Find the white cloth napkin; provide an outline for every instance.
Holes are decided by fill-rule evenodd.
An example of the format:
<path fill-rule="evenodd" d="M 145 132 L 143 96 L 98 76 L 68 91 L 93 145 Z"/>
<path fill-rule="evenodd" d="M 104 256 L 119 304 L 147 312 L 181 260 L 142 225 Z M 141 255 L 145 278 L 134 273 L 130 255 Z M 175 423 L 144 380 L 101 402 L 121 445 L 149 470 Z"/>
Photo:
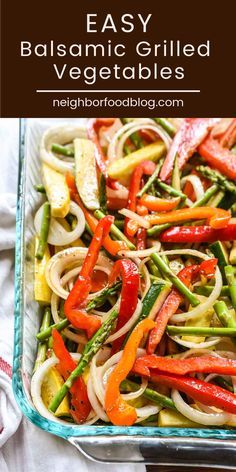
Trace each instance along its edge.
<path fill-rule="evenodd" d="M 21 421 L 22 415 L 14 399 L 11 384 L 11 371 L 13 348 L 13 311 L 14 289 L 14 260 L 16 196 L 18 169 L 18 119 L 0 119 L 0 140 L 1 144 L 0 165 L 0 288 L 1 292 L 0 301 L 0 449 L 0 472 L 45 472 L 45 470 L 54 470 L 61 472 L 67 470 L 71 472 L 92 472 L 109 471 L 111 465 L 97 464 L 88 460 L 66 441 L 41 430 L 32 424 L 25 418 Z M 130 465 L 112 465 L 113 472 L 144 472 L 145 466 L 136 464 Z"/>

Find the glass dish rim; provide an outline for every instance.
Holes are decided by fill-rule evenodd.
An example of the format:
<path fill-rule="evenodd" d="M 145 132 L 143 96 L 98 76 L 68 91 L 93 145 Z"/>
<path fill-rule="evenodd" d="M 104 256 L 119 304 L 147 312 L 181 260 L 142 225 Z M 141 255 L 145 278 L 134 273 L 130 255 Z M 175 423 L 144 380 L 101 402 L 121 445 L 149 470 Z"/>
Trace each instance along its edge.
<path fill-rule="evenodd" d="M 23 324 L 22 326 L 23 312 L 23 289 L 22 285 L 24 265 L 23 255 L 24 239 L 24 215 L 25 161 L 25 135 L 27 127 L 27 119 L 20 117 L 19 136 L 19 163 L 16 226 L 15 272 L 15 283 L 14 322 L 14 340 L 13 373 L 12 382 L 14 395 L 19 406 L 24 415 L 33 423 L 42 429 L 53 434 L 66 439 L 73 437 L 111 436 L 118 436 L 151 438 L 171 438 L 178 437 L 185 438 L 218 439 L 225 440 L 236 439 L 236 429 L 204 428 L 171 428 L 139 426 L 123 427 L 108 425 L 100 425 L 96 426 L 90 425 L 77 425 L 73 426 L 60 424 L 44 418 L 30 405 L 25 393 L 21 376 L 21 362 L 23 353 L 22 346 Z"/>

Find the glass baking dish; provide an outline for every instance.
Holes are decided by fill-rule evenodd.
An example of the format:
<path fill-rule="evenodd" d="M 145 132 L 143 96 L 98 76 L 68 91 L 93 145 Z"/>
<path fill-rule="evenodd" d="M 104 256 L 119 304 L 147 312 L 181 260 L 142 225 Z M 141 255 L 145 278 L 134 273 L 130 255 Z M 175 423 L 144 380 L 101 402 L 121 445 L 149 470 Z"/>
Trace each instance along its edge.
<path fill-rule="evenodd" d="M 91 459 L 102 462 L 134 462 L 181 467 L 187 466 L 196 467 L 221 467 L 227 470 L 236 470 L 236 430 L 216 429 L 163 428 L 134 426 L 130 427 L 102 426 L 93 426 L 63 425 L 43 418 L 35 409 L 30 397 L 30 381 L 37 345 L 35 336 L 39 329 L 40 317 L 40 310 L 33 296 L 34 240 L 34 231 L 33 220 L 35 212 L 40 203 L 40 195 L 34 189 L 34 185 L 40 182 L 40 164 L 38 152 L 39 144 L 42 133 L 47 127 L 61 123 L 61 119 L 29 119 L 21 121 L 20 131 L 18 200 L 16 224 L 15 292 L 15 332 L 14 347 L 13 388 L 16 399 L 24 415 L 37 426 L 48 432 L 61 437 L 73 444 L 84 454 Z M 67 120 L 63 118 L 63 122 L 72 122 L 81 124 L 81 120 L 73 119 Z"/>

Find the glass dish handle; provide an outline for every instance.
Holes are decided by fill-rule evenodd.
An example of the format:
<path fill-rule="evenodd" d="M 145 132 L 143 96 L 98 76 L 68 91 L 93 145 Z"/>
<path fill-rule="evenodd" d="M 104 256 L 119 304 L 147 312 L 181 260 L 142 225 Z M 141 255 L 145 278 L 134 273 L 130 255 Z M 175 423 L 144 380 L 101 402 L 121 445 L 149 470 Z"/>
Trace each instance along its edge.
<path fill-rule="evenodd" d="M 140 463 L 153 464 L 163 466 L 188 467 L 204 467 L 208 468 L 221 467 L 225 470 L 236 470 L 236 441 L 232 440 L 208 439 L 194 438 L 194 443 L 192 438 L 180 438 L 182 437 L 164 438 L 150 437 L 146 438 L 140 437 L 129 437 L 129 442 L 127 445 L 127 437 L 123 436 L 112 437 L 99 435 L 100 436 L 82 437 L 72 437 L 68 438 L 69 442 L 75 446 L 81 453 L 91 460 L 98 462 L 109 463 Z"/>

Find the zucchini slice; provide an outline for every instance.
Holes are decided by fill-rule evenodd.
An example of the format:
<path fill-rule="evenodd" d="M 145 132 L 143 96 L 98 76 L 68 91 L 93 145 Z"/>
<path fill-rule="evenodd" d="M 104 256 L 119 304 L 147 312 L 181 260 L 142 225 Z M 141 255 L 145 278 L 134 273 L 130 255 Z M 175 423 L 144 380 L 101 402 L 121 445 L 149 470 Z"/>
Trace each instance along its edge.
<path fill-rule="evenodd" d="M 85 139 L 80 139 L 78 138 L 74 140 L 75 154 L 75 173 L 76 183 L 77 189 L 84 204 L 87 208 L 91 210 L 95 210 L 99 208 L 99 193 L 97 176 L 95 154 L 95 147 L 92 141 Z"/>
<path fill-rule="evenodd" d="M 158 427 L 181 427 L 186 428 L 184 427 L 193 428 L 200 428 L 204 426 L 202 425 L 194 422 L 190 420 L 184 416 L 180 413 L 170 409 L 166 408 L 161 410 L 158 415 Z"/>
<path fill-rule="evenodd" d="M 150 160 L 156 162 L 162 157 L 166 149 L 165 144 L 160 140 L 155 142 L 133 152 L 123 158 L 113 161 L 108 168 L 108 174 L 111 178 L 120 180 L 124 183 L 127 183 L 132 173 L 137 166 L 141 163 L 146 160 Z"/>
<path fill-rule="evenodd" d="M 46 407 L 48 407 L 51 401 L 55 395 L 57 393 L 64 383 L 63 379 L 56 368 L 57 367 L 52 367 L 48 372 L 43 381 L 41 389 L 41 393 L 42 399 Z M 70 409 L 68 395 L 63 399 L 55 414 L 58 417 L 63 416 L 70 417 Z"/>
<path fill-rule="evenodd" d="M 66 180 L 64 175 L 56 171 L 44 163 L 42 166 L 42 178 L 43 182 L 49 202 L 51 206 L 51 215 L 54 217 L 64 218 L 68 214 L 70 206 L 70 195 L 68 187 L 66 183 Z"/>
<path fill-rule="evenodd" d="M 41 305 L 47 305 L 51 303 L 51 295 L 52 293 L 50 288 L 47 283 L 45 276 L 45 270 L 47 263 L 51 257 L 49 251 L 48 244 L 45 249 L 45 252 L 42 260 L 38 260 L 35 256 L 34 277 L 34 296 L 36 301 Z M 35 245 L 35 254 L 37 251 L 38 239 L 36 236 Z"/>

